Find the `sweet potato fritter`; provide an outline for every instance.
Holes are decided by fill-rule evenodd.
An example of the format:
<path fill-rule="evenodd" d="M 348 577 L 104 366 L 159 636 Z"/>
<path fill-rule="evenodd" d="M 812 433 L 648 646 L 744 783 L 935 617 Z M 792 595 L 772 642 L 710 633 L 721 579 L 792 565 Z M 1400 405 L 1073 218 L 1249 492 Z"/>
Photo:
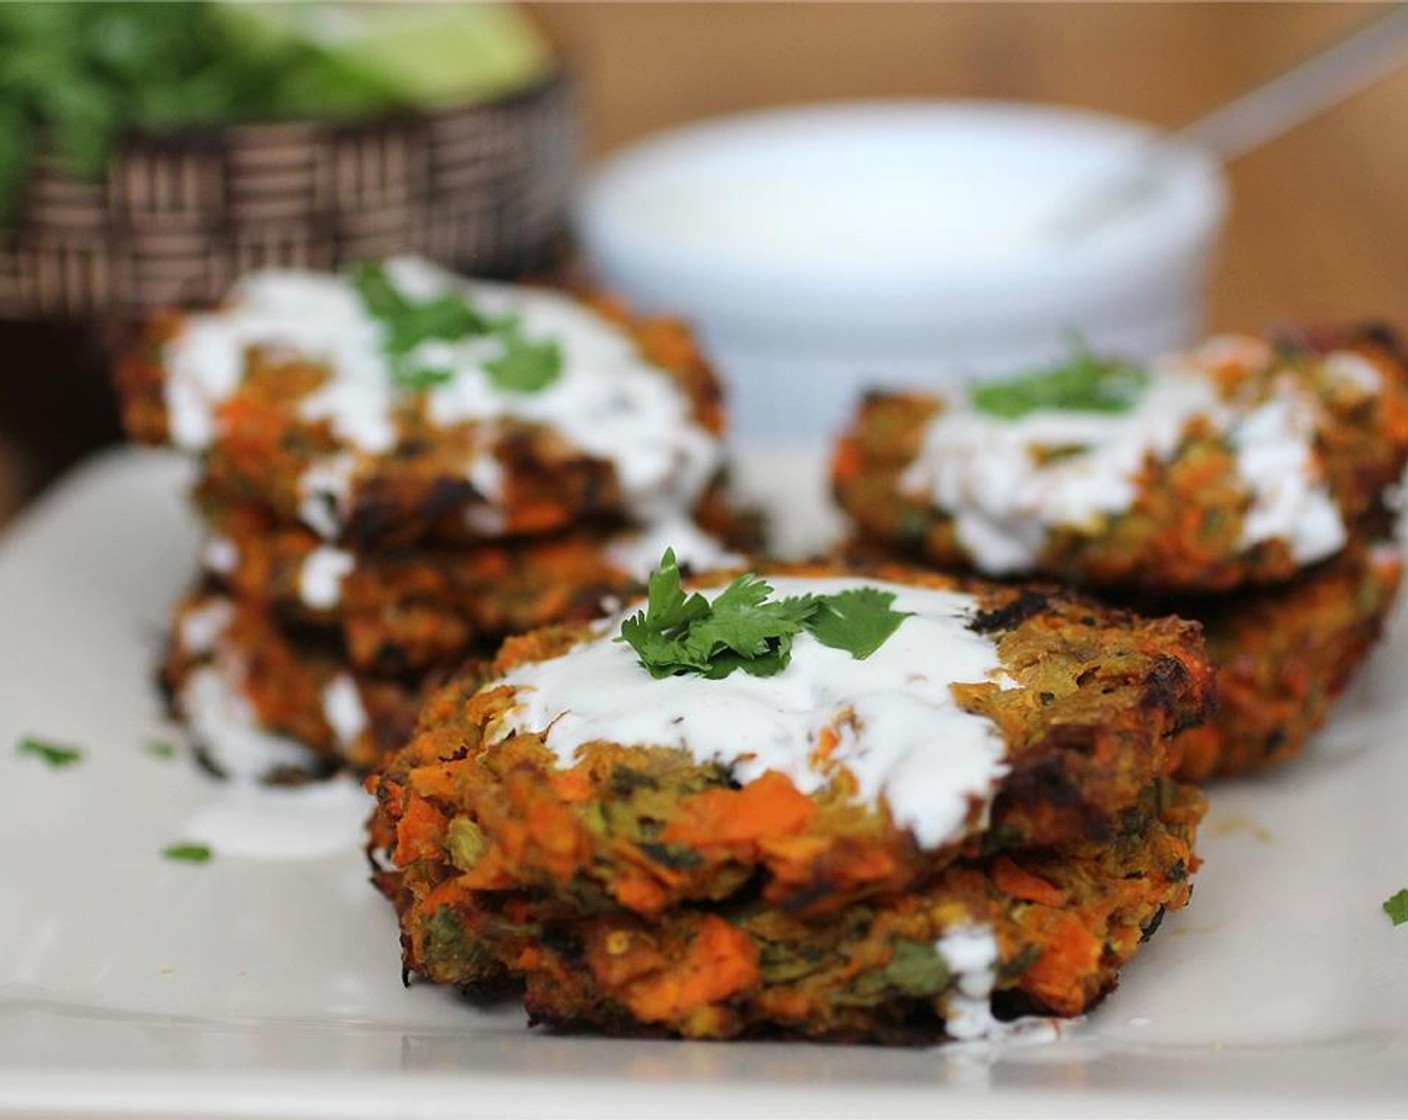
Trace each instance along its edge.
<path fill-rule="evenodd" d="M 228 694 L 244 702 L 237 708 L 210 713 L 221 728 L 239 734 L 241 720 L 251 730 L 288 739 L 334 766 L 345 764 L 364 772 L 409 739 L 425 696 L 443 683 L 451 668 L 442 667 L 401 678 L 378 678 L 350 670 L 335 641 L 311 632 L 291 637 L 264 610 L 211 593 L 197 593 L 177 604 L 174 628 L 159 675 L 174 717 L 186 723 L 198 741 L 211 731 L 189 687 L 199 672 L 216 672 Z M 204 637 L 194 637 L 204 626 L 192 619 L 219 620 Z M 218 756 L 221 744 L 207 743 L 211 754 Z"/>
<path fill-rule="evenodd" d="M 348 493 L 322 512 L 336 524 L 321 535 L 357 549 L 429 539 L 453 542 L 553 532 L 592 518 L 628 516 L 630 510 L 612 464 L 571 445 L 555 430 L 509 416 L 442 427 L 431 420 L 423 396 L 408 393 L 395 407 L 396 446 L 382 455 L 362 451 L 336 434 L 325 420 L 307 420 L 300 408 L 327 380 L 327 370 L 312 359 L 278 346 L 253 346 L 247 351 L 238 386 L 217 408 L 215 438 L 203 455 L 204 489 L 224 506 L 263 506 L 289 525 L 306 519 L 301 483 L 313 467 L 346 459 Z M 671 320 L 631 318 L 617 302 L 599 296 L 583 302 L 603 317 L 627 330 L 646 360 L 683 393 L 696 425 L 716 438 L 723 428 L 720 384 L 683 326 Z M 182 331 L 183 316 L 173 313 L 157 316 L 117 367 L 115 377 L 125 428 L 134 440 L 158 445 L 171 440 L 163 349 Z M 498 496 L 486 495 L 467 477 L 466 464 L 489 453 L 493 458 Z"/>
<path fill-rule="evenodd" d="M 1217 667 L 1218 710 L 1208 722 L 1179 735 L 1180 762 L 1177 776 L 1189 781 L 1262 770 L 1301 754 L 1311 734 L 1324 725 L 1332 705 L 1379 639 L 1397 596 L 1403 565 L 1399 549 L 1386 543 L 1355 542 L 1340 556 L 1284 586 L 1247 592 L 1233 597 L 1126 603 L 1132 607 L 1201 621 L 1210 657 Z"/>
<path fill-rule="evenodd" d="M 601 614 L 603 601 L 628 599 L 644 592 L 644 580 L 622 568 L 611 547 L 628 531 L 618 524 L 588 526 L 551 536 L 477 542 L 456 547 L 423 545 L 359 553 L 331 550 L 309 529 L 278 524 L 266 511 L 253 507 L 205 507 L 206 518 L 221 545 L 222 566 L 206 574 L 242 602 L 260 606 L 287 627 L 336 630 L 352 667 L 358 672 L 397 677 L 452 663 L 491 650 L 506 636 L 552 624 L 593 619 Z M 756 515 L 732 507 L 719 490 L 712 490 L 696 512 L 698 526 L 728 549 L 746 554 L 756 548 L 759 534 Z M 330 559 L 339 566 L 330 598 L 310 600 L 304 584 L 311 567 Z"/>
<path fill-rule="evenodd" d="M 591 741 L 562 765 L 539 732 L 519 731 L 496 741 L 492 730 L 515 702 L 512 687 L 495 682 L 524 664 L 563 656 L 596 633 L 591 627 L 555 627 L 509 641 L 489 669 L 466 674 L 430 699 L 414 740 L 369 781 L 378 798 L 370 846 L 387 861 L 377 879 L 401 914 L 406 967 L 432 980 L 484 991 L 523 983 L 532 1015 L 546 1021 L 712 1037 L 778 1031 L 819 1037 L 894 1038 L 927 1018 L 930 1034 L 952 1007 L 958 979 L 934 952 L 935 939 L 978 923 L 996 932 L 998 986 L 1011 1007 L 1076 1013 L 1113 985 L 1116 970 L 1165 908 L 1184 904 L 1199 801 L 1168 782 L 1171 735 L 1207 715 L 1212 680 L 1196 626 L 1170 619 L 1147 620 L 1054 590 L 1002 587 L 884 565 L 850 572 L 820 566 L 772 568 L 765 574 L 805 578 L 850 575 L 977 596 L 969 629 L 992 638 L 1008 681 L 953 686 L 960 708 L 990 718 L 1005 742 L 1007 770 L 988 812 L 975 802 L 958 837 L 926 849 L 878 803 L 860 800 L 844 770 L 808 794 L 775 769 L 741 783 L 726 763 L 697 761 L 687 750 Z"/>
<path fill-rule="evenodd" d="M 486 687 L 477 674 L 432 698 L 414 740 L 389 763 L 379 782 L 394 811 L 444 822 L 446 815 L 467 814 L 486 837 L 489 852 L 472 877 L 496 888 L 519 884 L 571 888 L 578 896 L 650 914 L 681 900 L 725 898 L 761 869 L 769 879 L 763 895 L 768 902 L 822 909 L 880 889 L 897 889 L 961 854 L 957 846 L 926 853 L 884 813 L 855 801 L 846 783 L 833 783 L 807 798 L 776 774 L 738 787 L 726 766 L 698 762 L 684 751 L 596 742 L 581 749 L 576 766 L 562 771 L 541 735 L 519 734 L 494 747 L 485 742 L 486 730 L 514 703 L 511 688 Z M 956 687 L 962 708 L 995 721 L 1007 743 L 1010 771 L 992 808 L 991 822 L 972 820 L 963 852 L 1102 838 L 1143 789 L 1172 770 L 1171 733 L 1203 719 L 1212 704 L 1211 674 L 1196 626 L 1170 619 L 1146 620 L 1062 593 L 976 584 L 985 608 L 972 625 L 997 640 L 1001 660 L 1019 688 L 988 683 Z M 488 672 L 494 678 L 525 662 L 558 656 L 591 635 L 590 627 L 560 627 L 509 640 Z M 881 565 L 864 574 L 882 580 L 941 589 L 968 588 L 962 580 Z M 776 569 L 773 574 L 835 575 L 827 569 Z M 788 843 L 773 843 L 777 829 L 786 829 Z"/>
<path fill-rule="evenodd" d="M 912 1042 L 962 1034 L 963 977 L 942 951 L 942 937 L 956 930 L 990 929 L 995 936 L 991 1005 L 1001 1019 L 1024 1013 L 1080 1014 L 1116 985 L 1118 971 L 1168 912 L 1186 904 L 1198 861 L 1191 848 L 1203 803 L 1193 790 L 1162 781 L 1150 788 L 1107 840 L 960 861 L 903 893 L 884 894 L 818 917 L 734 896 L 718 905 L 682 905 L 650 918 L 626 911 L 598 910 L 537 892 L 470 890 L 457 870 L 473 852 L 462 827 L 448 834 L 449 864 L 427 852 L 398 872 L 381 872 L 377 879 L 401 912 L 406 966 L 420 976 L 486 996 L 521 987 L 532 1021 L 625 1034 L 659 1033 L 698 1037 L 775 1036 L 851 1041 Z"/>
<path fill-rule="evenodd" d="M 1244 544 L 1250 496 L 1224 431 L 1194 415 L 1168 457 L 1149 455 L 1135 481 L 1133 503 L 1122 512 L 1101 514 L 1079 524 L 1061 523 L 1048 526 L 1032 563 L 990 574 L 1024 578 L 1040 575 L 1090 587 L 1202 594 L 1249 584 L 1275 584 L 1294 578 L 1303 566 L 1280 536 Z M 1235 415 L 1263 404 L 1276 386 L 1295 385 L 1313 407 L 1313 458 L 1343 522 L 1351 527 L 1379 505 L 1386 488 L 1398 480 L 1408 459 L 1408 372 L 1396 340 L 1382 328 L 1366 328 L 1263 349 L 1248 339 L 1229 358 L 1201 357 L 1196 364 Z M 832 479 L 837 500 L 866 535 L 905 556 L 919 558 L 947 569 L 985 566 L 960 537 L 955 510 L 937 504 L 932 494 L 907 486 L 902 477 L 920 455 L 931 423 L 947 408 L 942 398 L 921 393 L 872 393 L 834 452 Z M 1077 463 L 1081 448 L 1053 448 L 1052 457 L 1070 452 Z"/>

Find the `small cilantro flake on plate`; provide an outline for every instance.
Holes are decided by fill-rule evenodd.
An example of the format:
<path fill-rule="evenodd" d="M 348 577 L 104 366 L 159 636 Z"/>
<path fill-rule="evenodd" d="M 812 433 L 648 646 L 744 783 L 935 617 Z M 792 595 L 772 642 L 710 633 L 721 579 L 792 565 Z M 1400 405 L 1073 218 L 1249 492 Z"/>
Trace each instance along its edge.
<path fill-rule="evenodd" d="M 176 758 L 179 752 L 175 744 L 166 740 L 148 739 L 143 742 L 143 750 L 151 756 L 164 760 L 170 760 Z"/>
<path fill-rule="evenodd" d="M 16 744 L 17 753 L 36 757 L 41 759 L 53 768 L 63 768 L 81 761 L 84 754 L 82 749 L 74 745 L 56 743 L 31 736 L 24 736 Z"/>
<path fill-rule="evenodd" d="M 189 843 L 169 845 L 160 852 L 164 858 L 170 861 L 197 864 L 203 864 L 209 862 L 214 854 L 208 845 Z"/>
<path fill-rule="evenodd" d="M 1382 908 L 1389 917 L 1395 927 L 1408 923 L 1408 887 L 1400 890 L 1382 903 Z"/>

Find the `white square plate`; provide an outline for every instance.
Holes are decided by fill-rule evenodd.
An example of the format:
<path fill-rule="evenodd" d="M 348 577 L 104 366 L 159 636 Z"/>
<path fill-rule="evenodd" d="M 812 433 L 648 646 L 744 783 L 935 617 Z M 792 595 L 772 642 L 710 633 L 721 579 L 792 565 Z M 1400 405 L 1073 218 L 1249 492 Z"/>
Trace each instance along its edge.
<path fill-rule="evenodd" d="M 162 760 L 142 750 L 148 736 L 177 737 L 162 720 L 151 677 L 167 607 L 191 577 L 199 533 L 183 502 L 186 468 L 162 454 L 124 449 L 89 463 L 12 529 L 0 551 L 0 1112 L 135 1116 L 585 1116 L 845 1115 L 1408 1114 L 1408 928 L 1393 929 L 1380 903 L 1408 881 L 1408 624 L 1403 615 L 1306 760 L 1263 779 L 1216 786 L 1201 848 L 1206 859 L 1190 909 L 1170 918 L 1101 1008 L 1048 1045 L 922 1049 L 620 1041 L 529 1032 L 517 1007 L 483 1011 L 426 984 L 402 989 L 394 915 L 368 884 L 356 826 L 362 811 L 350 784 L 259 807 L 270 830 L 316 816 L 323 854 L 277 861 L 219 853 L 203 867 L 164 861 L 162 847 L 189 837 L 197 813 L 231 810 L 231 793 L 182 759 Z M 796 549 L 835 530 L 816 458 L 775 451 L 744 454 L 739 484 L 778 512 L 783 543 Z M 24 733 L 82 745 L 81 763 L 55 770 L 9 746 Z"/>

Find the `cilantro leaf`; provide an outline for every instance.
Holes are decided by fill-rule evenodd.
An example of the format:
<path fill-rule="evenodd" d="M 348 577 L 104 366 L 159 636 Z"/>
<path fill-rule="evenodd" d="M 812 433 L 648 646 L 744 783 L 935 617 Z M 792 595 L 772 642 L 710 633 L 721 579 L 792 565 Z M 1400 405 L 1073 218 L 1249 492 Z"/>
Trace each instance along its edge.
<path fill-rule="evenodd" d="M 353 272 L 352 283 L 367 313 L 381 322 L 384 334 L 384 350 L 390 360 L 391 378 L 398 387 L 420 393 L 454 379 L 452 369 L 412 364 L 411 355 L 423 344 L 430 341 L 457 342 L 465 338 L 495 335 L 503 341 L 503 353 L 483 364 L 484 371 L 494 389 L 505 392 L 536 393 L 561 377 L 563 361 L 560 345 L 555 340 L 531 341 L 523 336 L 520 316 L 509 314 L 489 318 L 476 309 L 459 292 L 449 292 L 424 301 L 411 300 L 395 287 L 382 264 L 366 261 Z"/>
<path fill-rule="evenodd" d="M 55 743 L 30 736 L 24 736 L 16 743 L 16 752 L 22 755 L 31 755 L 41 759 L 53 768 L 61 768 L 80 762 L 84 753 L 81 748 L 71 745 Z"/>
<path fill-rule="evenodd" d="M 405 355 L 423 343 L 434 340 L 454 342 L 466 337 L 487 334 L 489 329 L 487 321 L 458 294 L 448 293 L 422 303 L 405 302 L 401 310 L 386 320 L 388 331 L 386 346 L 388 352 L 395 356 Z"/>
<path fill-rule="evenodd" d="M 1383 902 L 1383 909 L 1395 927 L 1408 923 L 1408 887 L 1399 891 Z"/>
<path fill-rule="evenodd" d="M 913 612 L 899 612 L 892 609 L 895 595 L 872 587 L 861 587 L 824 597 L 818 608 L 806 621 L 807 630 L 822 644 L 847 651 L 857 660 L 864 660 L 873 654 Z"/>
<path fill-rule="evenodd" d="M 412 391 L 424 391 L 452 380 L 454 374 L 448 369 L 426 366 L 412 366 L 406 363 L 393 363 L 392 379 L 399 387 Z"/>
<path fill-rule="evenodd" d="M 208 845 L 187 843 L 183 844 L 170 845 L 162 850 L 161 855 L 166 859 L 171 861 L 198 864 L 203 864 L 209 862 L 213 856 L 213 851 Z"/>
<path fill-rule="evenodd" d="M 168 741 L 153 739 L 147 739 L 142 746 L 146 753 L 154 757 L 166 760 L 174 759 L 178 753 L 176 745 Z"/>
<path fill-rule="evenodd" d="M 1147 387 L 1149 376 L 1145 370 L 1125 363 L 1101 359 L 1077 339 L 1072 357 L 1061 365 L 1006 380 L 987 383 L 973 388 L 970 395 L 974 408 L 1002 419 L 1019 419 L 1037 411 L 1048 410 L 1117 413 L 1127 412 L 1135 406 Z"/>
<path fill-rule="evenodd" d="M 708 664 L 680 664 L 684 652 L 679 636 L 693 623 L 709 614 L 709 603 L 700 593 L 686 596 L 676 558 L 672 549 L 667 549 L 658 568 L 649 576 L 647 606 L 624 621 L 617 640 L 631 645 L 639 656 L 640 664 L 659 679 L 689 668 L 704 671 Z"/>
<path fill-rule="evenodd" d="M 951 970 L 932 942 L 918 942 L 907 940 L 895 940 L 892 958 L 882 971 L 888 987 L 913 997 L 931 996 L 947 987 L 952 977 Z"/>
<path fill-rule="evenodd" d="M 800 595 L 774 601 L 772 585 L 753 572 L 738 576 L 710 602 L 701 593 L 686 595 L 673 549 L 666 551 L 658 569 L 650 575 L 646 607 L 623 620 L 617 640 L 633 647 L 640 665 L 658 679 L 694 672 L 708 679 L 723 679 L 738 670 L 761 678 L 778 674 L 790 664 L 794 638 L 805 629 L 825 645 L 845 650 L 858 660 L 871 656 L 909 615 L 892 609 L 895 594 L 867 586 L 830 596 Z"/>
<path fill-rule="evenodd" d="M 394 319 L 405 311 L 408 303 L 391 281 L 383 266 L 379 262 L 361 262 L 352 273 L 352 283 L 366 310 L 375 318 L 386 320 Z"/>
<path fill-rule="evenodd" d="M 559 344 L 552 340 L 537 342 L 529 341 L 515 331 L 507 335 L 505 350 L 501 356 L 483 363 L 491 383 L 497 390 L 525 393 L 538 392 L 556 382 L 561 375 L 563 362 Z"/>

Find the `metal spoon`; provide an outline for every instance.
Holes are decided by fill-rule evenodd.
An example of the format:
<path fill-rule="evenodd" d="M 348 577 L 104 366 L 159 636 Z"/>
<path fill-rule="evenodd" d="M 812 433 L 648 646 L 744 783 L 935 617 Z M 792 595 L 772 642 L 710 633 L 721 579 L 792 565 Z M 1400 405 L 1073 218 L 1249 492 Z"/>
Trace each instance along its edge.
<path fill-rule="evenodd" d="M 1348 37 L 1315 54 L 1288 71 L 1176 131 L 1142 145 L 1130 165 L 1082 185 L 1076 198 L 1061 209 L 1051 228 L 1056 237 L 1070 242 L 1083 238 L 1140 203 L 1156 190 L 1178 147 L 1198 147 L 1226 163 L 1274 139 L 1398 69 L 1408 56 L 1408 5 L 1400 4 Z"/>

